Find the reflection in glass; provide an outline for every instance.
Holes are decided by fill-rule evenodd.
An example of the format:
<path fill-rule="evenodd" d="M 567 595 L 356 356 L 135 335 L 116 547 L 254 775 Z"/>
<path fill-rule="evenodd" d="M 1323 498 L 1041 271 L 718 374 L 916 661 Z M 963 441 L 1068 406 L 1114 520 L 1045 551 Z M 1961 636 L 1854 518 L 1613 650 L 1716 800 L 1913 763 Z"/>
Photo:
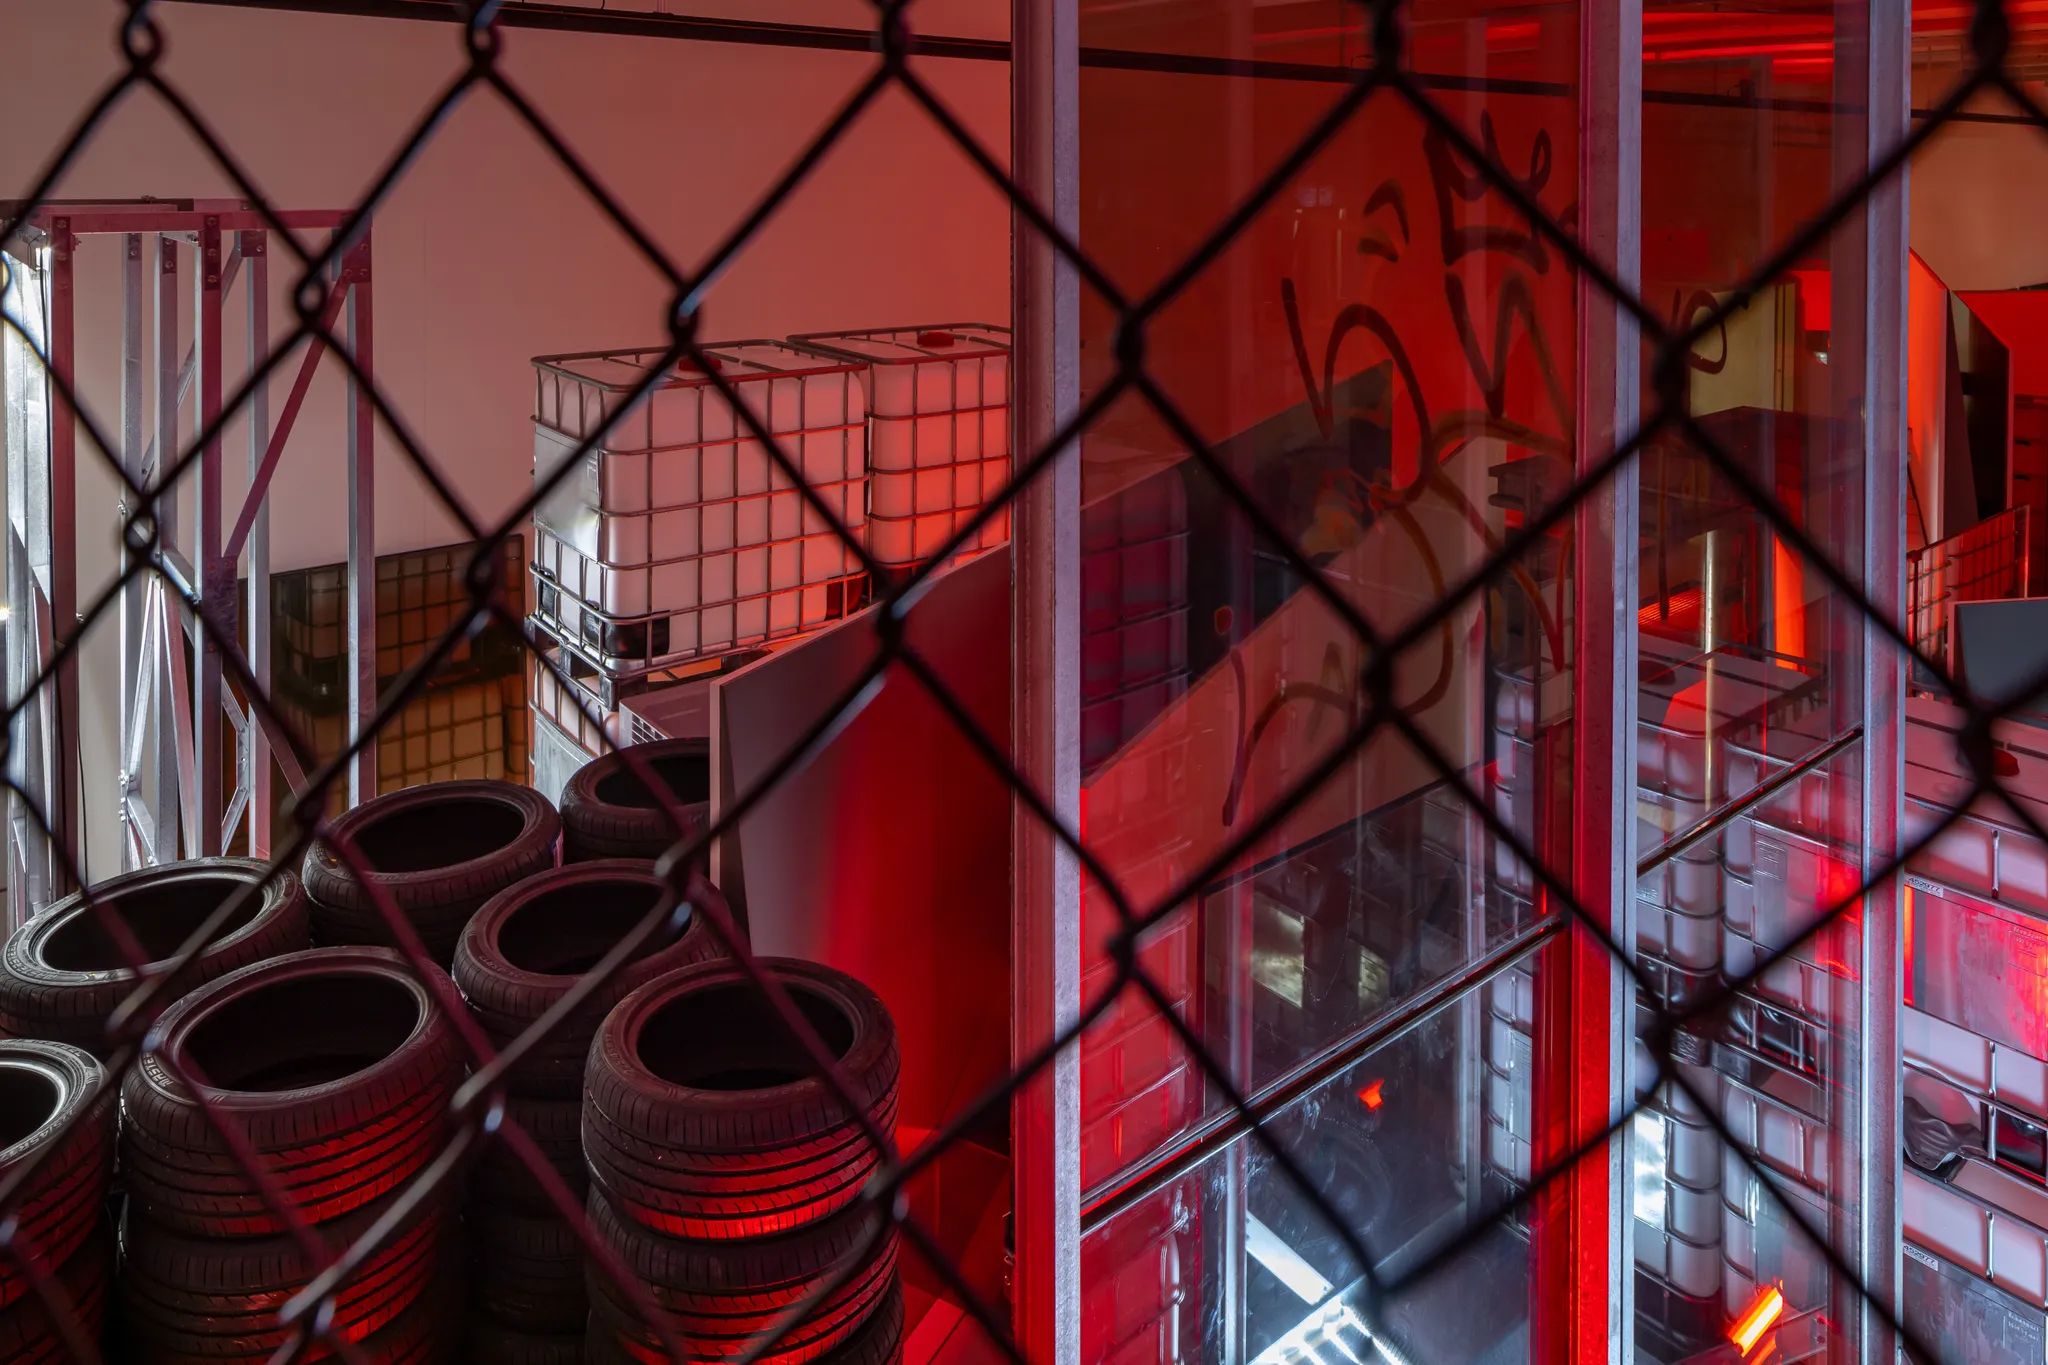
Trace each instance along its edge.
<path fill-rule="evenodd" d="M 1528 1279 L 1532 1251 L 1526 1223 L 1507 1207 L 1522 1178 L 1499 1162 L 1513 1159 L 1513 1133 L 1526 1134 L 1532 1081 L 1528 1044 L 1533 1021 L 1522 1014 L 1542 951 L 1504 965 L 1269 1114 L 1265 1134 L 1299 1171 L 1304 1188 L 1262 1142 L 1245 1135 L 1217 1145 L 1188 1172 L 1155 1184 L 1086 1227 L 1083 1250 L 1084 1330 L 1088 1358 L 1308 1365 L 1323 1362 L 1530 1361 Z M 1474 1245 L 1435 1265 L 1465 1228 L 1492 1226 Z M 1370 1258 L 1375 1294 L 1350 1247 L 1354 1237 Z"/>
<path fill-rule="evenodd" d="M 1088 844 L 1140 910 L 1186 896 L 1141 942 L 1139 962 L 1242 1093 L 1267 1092 L 1516 943 L 1543 915 L 1532 870 L 1485 831 L 1462 786 L 1547 859 L 1569 853 L 1559 826 L 1569 755 L 1571 551 L 1568 524 L 1477 584 L 1468 583 L 1512 534 L 1552 505 L 1571 482 L 1577 282 L 1559 253 L 1450 137 L 1394 95 L 1366 99 L 1160 307 L 1144 328 L 1144 373 L 1171 412 L 1128 392 L 1083 437 L 1083 778 Z M 1371 46 L 1361 6 L 1196 0 L 1132 4 L 1083 3 L 1083 46 L 1150 53 L 1145 63 L 1083 65 L 1081 246 L 1132 296 L 1161 285 L 1345 97 Z M 1410 7 L 1410 60 L 1434 100 L 1547 214 L 1569 224 L 1577 195 L 1577 6 L 1561 2 L 1473 9 L 1427 1 Z M 1192 1141 L 1230 1102 L 1150 1006 L 1127 995 L 1084 1042 L 1083 1187 L 1100 1192 Z M 1083 397 L 1114 381 L 1118 320 L 1105 301 L 1083 291 Z M 1114 980 L 1116 916 L 1099 886 L 1086 901 L 1084 992 Z M 1368 728 L 1382 643 L 1406 635 L 1384 696 L 1422 739 Z M 1215 57 L 1256 64 L 1247 74 L 1219 72 Z"/>
<path fill-rule="evenodd" d="M 1850 1251 L 1859 1216 L 1861 914 L 1853 899 L 1862 877 L 1864 617 L 1859 599 L 1832 590 L 1800 538 L 1855 579 L 1863 563 L 1864 232 L 1856 216 L 1770 278 L 1752 277 L 1865 166 L 1865 15 L 1858 5 L 1822 10 L 1771 1 L 1708 9 L 1674 1 L 1644 7 L 1643 296 L 1673 327 L 1692 327 L 1754 286 L 1745 306 L 1719 317 L 1669 374 L 1646 362 L 1645 412 L 1684 416 L 1645 447 L 1640 463 L 1636 952 L 1641 1067 L 1652 1073 L 1651 1047 L 1668 1044 L 1672 1073 L 1629 1129 L 1629 1169 L 1634 1173 L 1635 1337 L 1639 1358 L 1660 1361 L 1859 1358 L 1857 1288 L 1833 1275 L 1821 1247 L 1829 1239 Z"/>

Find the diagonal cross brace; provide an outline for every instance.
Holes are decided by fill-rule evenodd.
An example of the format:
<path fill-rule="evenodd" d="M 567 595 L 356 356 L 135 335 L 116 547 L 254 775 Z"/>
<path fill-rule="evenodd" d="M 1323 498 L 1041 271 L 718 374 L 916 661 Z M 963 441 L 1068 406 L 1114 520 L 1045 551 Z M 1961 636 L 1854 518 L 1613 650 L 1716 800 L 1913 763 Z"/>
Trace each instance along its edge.
<path fill-rule="evenodd" d="M 220 562 L 231 565 L 238 562 L 288 438 L 326 347 L 324 338 L 335 326 L 351 284 L 345 279 L 332 287 L 322 312 L 317 333 L 310 339 L 308 348 L 258 469 L 252 476 L 246 498 L 232 530 L 222 547 Z"/>
<path fill-rule="evenodd" d="M 178 374 L 176 397 L 177 405 L 182 407 L 191 392 L 197 369 L 197 341 L 187 347 Z M 230 250 L 222 272 L 221 293 L 224 300 L 236 282 L 243 260 L 239 235 Z M 147 439 L 141 458 L 138 477 L 145 486 L 154 479 L 157 444 L 157 436 L 153 431 Z"/>

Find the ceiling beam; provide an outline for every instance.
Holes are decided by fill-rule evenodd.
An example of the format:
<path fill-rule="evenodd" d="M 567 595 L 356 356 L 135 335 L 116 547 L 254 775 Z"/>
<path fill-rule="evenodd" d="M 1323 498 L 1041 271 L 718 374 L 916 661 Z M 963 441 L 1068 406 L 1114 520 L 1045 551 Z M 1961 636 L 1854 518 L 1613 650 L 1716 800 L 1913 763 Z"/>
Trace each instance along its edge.
<path fill-rule="evenodd" d="M 500 28 L 582 32 L 764 46 L 873 53 L 877 48 L 876 32 L 868 29 L 790 24 L 590 8 L 567 4 L 505 3 L 498 8 L 495 23 Z M 461 22 L 461 16 L 448 0 L 176 0 L 180 3 L 291 11 L 454 24 Z M 915 52 L 928 57 L 1008 62 L 1010 49 L 1008 41 L 919 34 L 912 39 Z"/>

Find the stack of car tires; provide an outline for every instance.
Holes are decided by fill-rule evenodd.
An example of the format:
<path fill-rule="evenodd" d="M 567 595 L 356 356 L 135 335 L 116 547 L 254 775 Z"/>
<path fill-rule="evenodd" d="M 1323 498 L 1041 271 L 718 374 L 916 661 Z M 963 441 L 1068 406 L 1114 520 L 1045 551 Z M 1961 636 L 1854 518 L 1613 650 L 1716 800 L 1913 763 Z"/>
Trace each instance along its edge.
<path fill-rule="evenodd" d="M 603 860 L 544 871 L 495 896 L 469 923 L 455 953 L 453 975 L 459 990 L 496 1050 L 508 1048 L 561 1000 L 584 976 L 674 898 L 647 861 Z M 586 1317 L 582 1243 L 531 1172 L 502 1141 L 493 1142 L 473 1174 L 468 1212 L 471 1358 L 527 1365 L 565 1365 L 582 1359 Z M 568 1016 L 555 1024 L 505 1073 L 505 1115 L 533 1138 L 570 1190 L 582 1199 L 587 1183 L 577 1130 L 584 1063 L 594 1031 L 614 1005 L 648 980 L 716 955 L 715 941 L 698 913 L 718 892 L 700 878 L 691 879 L 688 890 L 627 953 L 625 963 Z"/>
<path fill-rule="evenodd" d="M 838 971 L 795 960 L 761 962 L 834 1057 L 857 1102 L 845 1103 L 711 925 L 728 911 L 698 865 L 678 898 L 656 861 L 678 842 L 670 815 L 617 755 L 577 773 L 558 812 L 534 791 L 505 782 L 454 781 L 390 793 L 342 815 L 334 827 L 366 871 L 358 878 L 327 841 L 313 847 L 298 879 L 254 859 L 208 858 L 129 873 L 51 906 L 0 945 L 0 1190 L 11 1186 L 0 1231 L 31 1250 L 71 1312 L 54 1316 L 19 1264 L 0 1253 L 0 1362 L 56 1365 L 113 1326 L 107 1357 L 147 1365 L 187 1365 L 355 1354 L 383 1365 L 469 1360 L 505 1365 L 668 1360 L 664 1337 L 634 1307 L 649 1298 L 671 1319 L 693 1361 L 735 1360 L 777 1332 L 767 1365 L 887 1365 L 899 1355 L 904 1323 L 894 1224 L 863 1194 L 885 1160 L 875 1139 L 896 1124 L 899 1060 L 895 1028 L 875 993 Z M 401 913 L 494 1049 L 517 1049 L 489 1103 L 525 1134 L 642 1289 L 643 1300 L 592 1266 L 563 1211 L 506 1140 L 489 1135 L 465 1179 L 421 1180 L 455 1136 L 452 1103 L 470 1060 L 442 1006 L 448 982 L 398 953 L 380 898 Z M 635 750 L 683 808 L 684 839 L 702 834 L 707 819 L 708 745 L 675 740 Z M 165 964 L 203 930 L 206 940 L 134 1020 L 116 1016 L 139 982 L 130 962 Z M 564 1007 L 588 973 L 615 957 L 610 979 Z"/>
<path fill-rule="evenodd" d="M 125 946 L 152 964 L 172 959 L 185 941 L 233 899 L 239 902 L 206 944 L 156 998 L 158 1007 L 239 967 L 310 947 L 306 902 L 297 877 L 280 870 L 265 880 L 267 864 L 253 859 L 207 857 L 121 874 L 92 888 L 90 904 L 85 893 L 73 894 L 42 911 L 9 936 L 0 952 L 0 1033 L 72 1043 L 106 1060 L 114 1046 L 106 1027 L 117 1006 L 138 987 Z M 111 916 L 131 942 L 123 945 L 107 922 Z"/>
<path fill-rule="evenodd" d="M 618 858 L 655 860 L 678 841 L 666 810 L 618 751 L 585 764 L 569 778 L 560 797 L 565 862 Z M 698 837 L 708 823 L 710 780 L 709 743 L 702 739 L 676 739 L 632 746 L 632 753 L 672 795 L 682 810 L 684 839 Z"/>
<path fill-rule="evenodd" d="M 15 1365 L 54 1365 L 74 1358 L 66 1326 L 89 1344 L 97 1343 L 105 1311 L 111 1263 L 111 1240 L 104 1226 L 103 1211 L 114 1161 L 116 1100 L 101 1064 L 87 1052 L 60 1042 L 0 1039 L 0 1188 L 15 1186 L 1 1222 L 11 1224 L 11 1255 L 0 1255 L 0 1359 Z M 43 1275 L 51 1277 L 71 1322 L 60 1322 L 33 1283 Z M 34 1257 L 40 1275 L 32 1278 L 18 1258 L 25 1253 Z"/>
<path fill-rule="evenodd" d="M 583 1119 L 592 1226 L 673 1320 L 693 1355 L 712 1360 L 740 1357 L 768 1331 L 785 1328 L 763 1361 L 829 1360 L 836 1365 L 883 1365 L 899 1350 L 903 1321 L 894 1224 L 860 1194 L 884 1160 L 869 1131 L 893 1132 L 900 1061 L 893 1024 L 875 994 L 844 974 L 807 962 L 764 958 L 762 963 L 827 1047 L 864 1110 L 853 1112 L 817 1074 L 811 1058 L 743 967 L 729 960 L 700 965 L 655 980 L 621 1001 L 597 1032 L 588 1060 Z M 667 1357 L 661 1338 L 599 1269 L 592 1267 L 589 1360 L 659 1362 Z M 808 1311 L 794 1327 L 784 1321 L 800 1304 Z"/>
<path fill-rule="evenodd" d="M 371 886 L 381 891 L 406 919 L 431 958 L 447 967 L 468 919 L 491 897 L 555 863 L 561 824 L 554 808 L 541 793 L 503 780 L 465 780 L 420 785 L 381 795 L 345 813 L 334 822 L 335 841 L 346 840 L 368 871 L 360 881 L 330 841 L 316 844 L 304 861 L 302 874 L 311 905 L 314 939 L 322 945 L 361 944 L 396 946 L 395 936 L 376 906 Z"/>
<path fill-rule="evenodd" d="M 383 948 L 312 949 L 239 969 L 190 993 L 162 1015 L 156 1048 L 128 1072 L 122 1087 L 121 1165 L 129 1197 L 123 1239 L 122 1294 L 128 1358 L 141 1362 L 266 1360 L 293 1336 L 277 1315 L 337 1255 L 388 1214 L 398 1221 L 335 1291 L 327 1328 L 379 1362 L 428 1361 L 444 1356 L 457 1300 L 446 1284 L 454 1224 L 453 1199 L 407 1191 L 449 1139 L 449 1103 L 464 1071 L 456 1039 L 430 991 L 399 956 Z M 248 1168 L 251 1159 L 327 1246 L 318 1255 L 293 1234 Z M 241 1137 L 231 1145 L 201 1109 L 201 1094 Z M 334 1355 L 333 1342 L 322 1340 L 297 1356 L 302 1362 Z"/>

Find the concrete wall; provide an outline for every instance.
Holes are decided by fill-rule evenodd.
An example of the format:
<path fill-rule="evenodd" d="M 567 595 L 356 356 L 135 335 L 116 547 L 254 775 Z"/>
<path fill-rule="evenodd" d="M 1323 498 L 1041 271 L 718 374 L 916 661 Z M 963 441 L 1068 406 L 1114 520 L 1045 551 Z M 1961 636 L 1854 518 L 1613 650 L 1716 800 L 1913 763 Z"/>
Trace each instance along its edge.
<path fill-rule="evenodd" d="M 658 342 L 665 336 L 666 287 L 495 95 L 465 99 L 410 168 L 374 224 L 378 381 L 418 439 L 480 519 L 499 518 L 530 486 L 531 355 Z M 505 35 L 503 68 L 662 247 L 684 264 L 699 260 L 738 221 L 873 67 L 868 55 L 512 30 Z M 907 99 L 892 93 L 875 104 L 710 293 L 704 317 L 714 337 L 1008 316 L 1008 214 L 1003 200 Z M 172 4 L 156 11 L 169 45 L 162 69 L 279 207 L 344 207 L 362 195 L 398 142 L 463 65 L 458 29 L 447 25 Z M 3 23 L 15 61 L 0 88 L 0 196 L 20 195 L 118 64 L 112 0 L 8 0 Z M 228 196 L 233 183 L 152 94 L 138 93 L 117 107 L 56 190 L 63 198 Z M 273 489 L 273 568 L 337 561 L 346 555 L 341 381 L 330 369 L 316 381 Z M 109 239 L 86 244 L 78 273 L 79 377 L 88 410 L 119 431 L 117 246 Z M 116 865 L 112 791 L 116 637 L 111 627 L 94 632 L 83 673 L 91 871 L 102 876 Z M 384 553 L 446 542 L 455 534 L 385 432 L 378 451 L 377 548 Z M 924 72 L 962 119 L 999 156 L 1007 154 L 1007 67 L 993 62 L 927 62 Z M 79 483 L 80 599 L 86 603 L 114 568 L 114 485 L 82 447 Z M 927 31 L 989 35 L 1006 7 L 994 0 L 936 0 L 919 18 Z M 273 335 L 290 326 L 290 270 L 273 260 Z M 229 385 L 238 380 L 244 338 L 238 297 L 228 325 Z M 240 497 L 245 437 L 229 432 L 229 499 Z M 858 23 L 846 4 L 768 17 Z M 281 404 L 292 366 L 274 380 L 273 413 Z"/>

